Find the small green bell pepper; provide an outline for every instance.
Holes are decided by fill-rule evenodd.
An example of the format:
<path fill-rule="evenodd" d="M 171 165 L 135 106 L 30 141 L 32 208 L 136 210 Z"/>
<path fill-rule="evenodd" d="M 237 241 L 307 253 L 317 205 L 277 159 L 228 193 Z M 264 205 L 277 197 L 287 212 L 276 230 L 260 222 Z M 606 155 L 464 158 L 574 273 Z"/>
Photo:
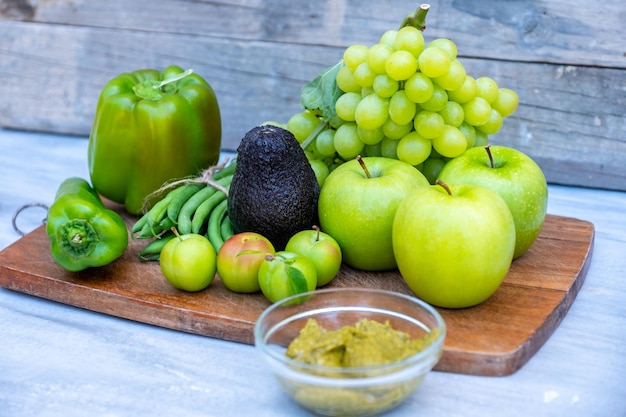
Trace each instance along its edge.
<path fill-rule="evenodd" d="M 57 263 L 67 270 L 72 271 L 80 271 L 90 267 L 96 267 L 106 265 L 121 256 L 128 246 L 128 231 L 125 223 L 118 213 L 105 207 L 99 196 L 86 180 L 78 177 L 71 177 L 62 182 L 57 191 L 53 204 L 49 207 L 46 223 L 46 232 L 50 240 L 52 256 Z"/>
<path fill-rule="evenodd" d="M 115 202 L 124 204 L 129 213 L 140 214 L 148 196 L 170 180 L 195 175 L 218 161 L 221 147 L 221 122 L 219 106 L 213 89 L 204 79 L 190 70 L 184 72 L 180 67 L 170 66 L 161 72 L 151 69 L 140 70 L 130 73 L 124 73 L 110 80 L 104 87 L 100 95 L 88 145 L 88 161 L 91 183 L 99 194 Z"/>

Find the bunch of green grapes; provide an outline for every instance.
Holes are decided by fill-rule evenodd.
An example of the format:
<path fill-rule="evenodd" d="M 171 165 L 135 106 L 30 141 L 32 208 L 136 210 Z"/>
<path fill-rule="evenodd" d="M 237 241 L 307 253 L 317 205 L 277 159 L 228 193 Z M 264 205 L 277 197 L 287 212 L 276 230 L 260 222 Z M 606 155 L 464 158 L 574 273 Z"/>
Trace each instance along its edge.
<path fill-rule="evenodd" d="M 315 112 L 306 110 L 293 116 L 286 126 L 300 142 L 315 133 L 315 139 L 306 149 L 310 159 L 322 160 L 329 164 L 336 164 L 358 156 L 380 156 L 402 160 L 419 168 L 432 183 L 445 162 L 464 153 L 467 148 L 487 145 L 489 136 L 499 131 L 505 118 L 511 115 L 518 107 L 518 97 L 514 90 L 499 87 L 495 80 L 486 76 L 475 78 L 469 75 L 457 57 L 457 46 L 451 39 L 437 38 L 426 44 L 422 32 L 414 26 L 406 26 L 398 30 L 389 30 L 382 35 L 378 44 L 369 47 L 357 44 L 348 47 L 343 54 L 343 64 L 336 74 L 336 84 L 342 93 L 335 102 L 335 110 L 339 120 L 334 126 L 322 123 L 322 117 Z"/>

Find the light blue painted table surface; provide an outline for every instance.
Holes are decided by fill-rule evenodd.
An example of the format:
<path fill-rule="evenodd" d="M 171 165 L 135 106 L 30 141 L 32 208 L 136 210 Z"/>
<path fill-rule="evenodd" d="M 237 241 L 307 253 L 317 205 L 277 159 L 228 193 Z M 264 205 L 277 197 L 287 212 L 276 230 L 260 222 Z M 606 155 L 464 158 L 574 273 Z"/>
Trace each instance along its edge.
<path fill-rule="evenodd" d="M 89 311 L 0 288 L 0 416 L 116 417 L 165 416 L 310 416 L 283 393 L 252 346 L 183 333 Z M 595 250 L 584 285 L 560 326 L 531 360 L 513 375 L 504 377 L 483 377 L 433 371 L 407 402 L 386 415 L 391 416 L 427 416 L 614 417 L 626 416 L 626 193 L 550 185 L 548 213 L 592 221 L 596 230 Z M 87 139 L 0 130 L 0 250 L 20 239 L 11 224 L 13 213 L 22 205 L 35 202 L 50 204 L 60 182 L 70 176 L 87 176 Z M 45 212 L 31 208 L 18 217 L 18 226 L 28 232 L 40 225 Z"/>

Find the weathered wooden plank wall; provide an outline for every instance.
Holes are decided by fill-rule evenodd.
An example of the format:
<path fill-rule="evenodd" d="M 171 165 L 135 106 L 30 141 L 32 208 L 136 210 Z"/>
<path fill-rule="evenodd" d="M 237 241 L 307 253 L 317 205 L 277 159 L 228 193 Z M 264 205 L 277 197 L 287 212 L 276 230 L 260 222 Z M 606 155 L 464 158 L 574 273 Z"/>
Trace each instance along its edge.
<path fill-rule="evenodd" d="M 234 150 L 246 130 L 266 120 L 285 121 L 299 109 L 299 89 L 326 67 L 338 62 L 345 47 L 353 43 L 374 44 L 385 30 L 396 27 L 406 13 L 415 9 L 420 3 L 406 0 L 322 0 L 315 2 L 276 0 L 228 0 L 216 2 L 183 0 L 90 1 L 86 0 L 1 0 L 0 13 L 0 127 L 88 136 L 100 89 L 108 79 L 121 72 L 148 67 L 161 68 L 170 64 L 193 68 L 214 86 L 222 109 L 224 129 L 223 148 Z M 520 96 L 520 107 L 491 141 L 519 148 L 532 156 L 543 168 L 550 182 L 613 189 L 626 190 L 626 34 L 623 27 L 626 11 L 621 0 L 608 0 L 596 5 L 578 0 L 499 1 L 495 0 L 445 0 L 431 3 L 425 38 L 448 37 L 457 42 L 460 58 L 472 76 L 491 75 L 499 84 L 516 90 Z"/>

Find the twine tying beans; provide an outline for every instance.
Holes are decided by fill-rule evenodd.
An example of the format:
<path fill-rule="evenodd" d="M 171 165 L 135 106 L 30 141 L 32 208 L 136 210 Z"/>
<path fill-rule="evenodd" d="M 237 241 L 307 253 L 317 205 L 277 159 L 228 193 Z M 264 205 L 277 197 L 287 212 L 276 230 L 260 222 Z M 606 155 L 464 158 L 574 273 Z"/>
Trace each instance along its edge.
<path fill-rule="evenodd" d="M 143 211 L 146 211 L 150 200 L 154 197 L 163 193 L 167 192 L 180 186 L 192 184 L 206 184 L 207 186 L 211 186 L 223 192 L 228 197 L 228 189 L 224 187 L 213 179 L 215 173 L 225 168 L 230 163 L 230 159 L 228 156 L 223 162 L 212 166 L 202 171 L 199 176 L 191 177 L 187 177 L 171 181 L 166 183 L 158 189 L 148 195 L 144 202 Z"/>

